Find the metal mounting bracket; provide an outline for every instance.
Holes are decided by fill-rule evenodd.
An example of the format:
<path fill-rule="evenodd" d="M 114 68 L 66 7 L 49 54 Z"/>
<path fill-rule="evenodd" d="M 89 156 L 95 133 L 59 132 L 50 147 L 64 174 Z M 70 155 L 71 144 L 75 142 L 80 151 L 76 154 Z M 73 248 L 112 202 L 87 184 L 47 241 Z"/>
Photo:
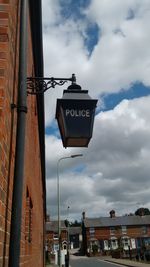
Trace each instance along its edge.
<path fill-rule="evenodd" d="M 52 78 L 40 77 L 28 77 L 27 80 L 27 93 L 33 95 L 42 94 L 48 90 L 48 89 L 53 88 L 57 85 L 61 86 L 68 81 L 71 81 L 73 85 L 74 84 L 76 83 L 76 77 L 73 73 L 71 78 L 58 78 L 50 77 Z"/>

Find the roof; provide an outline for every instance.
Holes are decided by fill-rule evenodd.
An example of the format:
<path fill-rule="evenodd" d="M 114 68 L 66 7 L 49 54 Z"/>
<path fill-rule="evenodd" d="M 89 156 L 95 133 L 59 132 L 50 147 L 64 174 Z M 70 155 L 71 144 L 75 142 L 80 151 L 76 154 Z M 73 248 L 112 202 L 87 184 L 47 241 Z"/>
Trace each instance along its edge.
<path fill-rule="evenodd" d="M 141 225 L 146 225 L 150 224 L 150 215 L 145 215 L 147 216 L 123 216 L 110 218 L 110 217 L 91 218 L 85 218 L 84 220 L 84 224 L 86 228 L 91 227 L 106 227 L 121 226 L 126 225 L 124 226 Z"/>
<path fill-rule="evenodd" d="M 81 231 L 81 227 L 77 226 L 79 227 L 73 227 L 75 226 L 71 227 L 73 226 L 69 227 L 69 235 L 72 235 L 81 234 L 82 230 Z"/>
<path fill-rule="evenodd" d="M 50 232 L 50 231 L 54 232 L 58 232 L 58 221 L 49 221 L 51 222 L 46 222 L 46 232 Z M 60 222 L 61 226 L 60 224 L 61 229 L 66 230 L 66 227 L 64 221 L 62 221 Z"/>

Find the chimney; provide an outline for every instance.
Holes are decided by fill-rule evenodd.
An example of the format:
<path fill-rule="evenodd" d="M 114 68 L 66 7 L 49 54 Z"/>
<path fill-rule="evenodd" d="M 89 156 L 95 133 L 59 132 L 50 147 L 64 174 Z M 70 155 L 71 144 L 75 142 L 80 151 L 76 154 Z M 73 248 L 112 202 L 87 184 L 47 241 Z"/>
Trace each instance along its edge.
<path fill-rule="evenodd" d="M 110 218 L 115 218 L 116 217 L 115 214 L 115 210 L 112 210 L 108 213 L 110 213 Z"/>
<path fill-rule="evenodd" d="M 82 214 L 82 218 L 84 221 L 85 217 L 85 212 L 83 210 Z"/>

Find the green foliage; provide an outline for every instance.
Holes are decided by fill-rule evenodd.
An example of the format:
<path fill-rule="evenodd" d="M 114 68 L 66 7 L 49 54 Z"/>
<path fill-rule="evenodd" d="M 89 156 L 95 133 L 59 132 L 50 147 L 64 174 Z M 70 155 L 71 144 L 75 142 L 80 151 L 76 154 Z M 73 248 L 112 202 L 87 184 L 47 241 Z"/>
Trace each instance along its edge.
<path fill-rule="evenodd" d="M 95 244 L 92 245 L 92 249 L 94 256 L 98 251 L 98 246 Z"/>
<path fill-rule="evenodd" d="M 146 215 L 150 215 L 150 210 L 148 208 L 144 208 L 142 207 L 140 208 L 135 211 L 135 215 L 140 215 L 138 216 Z"/>
<path fill-rule="evenodd" d="M 65 226 L 68 227 L 69 223 L 70 222 L 66 219 L 64 222 Z"/>
<path fill-rule="evenodd" d="M 76 220 L 70 224 L 72 225 L 70 226 L 81 226 L 81 222 L 79 222 Z"/>

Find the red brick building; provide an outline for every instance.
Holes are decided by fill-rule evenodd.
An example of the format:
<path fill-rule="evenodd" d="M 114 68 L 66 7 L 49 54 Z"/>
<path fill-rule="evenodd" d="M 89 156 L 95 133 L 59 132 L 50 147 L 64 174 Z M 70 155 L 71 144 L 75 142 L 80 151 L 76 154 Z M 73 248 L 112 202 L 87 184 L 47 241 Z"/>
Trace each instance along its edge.
<path fill-rule="evenodd" d="M 46 240 L 47 250 L 51 253 L 53 254 L 54 253 L 57 251 L 58 251 L 59 247 L 58 230 L 58 221 L 47 221 L 46 224 Z M 60 222 L 61 234 L 61 248 L 65 250 L 67 249 L 68 243 L 68 230 L 66 226 L 64 221 L 62 221 Z"/>
<path fill-rule="evenodd" d="M 20 13 L 20 5 L 21 1 L 15 0 L 0 0 L 0 266 L 4 267 L 8 266 L 9 258 L 9 250 L 11 230 L 11 220 L 12 202 L 14 178 L 14 172 L 16 157 L 16 145 L 17 123 L 18 113 L 15 107 L 17 103 L 18 93 L 19 52 Z M 27 107 L 28 111 L 26 115 L 25 142 L 25 150 L 24 169 L 22 215 L 20 251 L 20 266 L 25 267 L 44 267 L 44 241 L 46 205 L 45 200 L 45 161 L 44 138 L 44 105 L 43 96 L 37 96 L 27 95 Z M 28 11 L 28 27 L 27 62 L 27 76 L 43 76 L 42 28 L 41 5 L 41 0 L 29 0 Z"/>
<path fill-rule="evenodd" d="M 85 254 L 92 254 L 94 251 L 94 249 L 100 254 L 104 255 L 109 254 L 117 250 L 122 250 L 122 255 L 129 256 L 129 251 L 134 252 L 134 256 L 143 249 L 150 249 L 150 215 L 140 216 L 115 216 L 115 212 L 113 209 L 110 213 L 110 217 L 87 218 L 83 212 L 82 230 L 83 236 L 83 249 Z"/>
<path fill-rule="evenodd" d="M 69 249 L 80 248 L 81 248 L 82 236 L 82 232 L 81 227 L 77 226 L 78 227 L 69 225 L 70 226 L 68 226 L 65 221 L 61 221 L 61 248 L 65 250 Z M 54 252 L 58 251 L 59 247 L 58 232 L 58 221 L 50 221 L 49 216 L 47 217 L 46 228 L 46 240 L 47 250 L 51 253 L 53 254 Z"/>

